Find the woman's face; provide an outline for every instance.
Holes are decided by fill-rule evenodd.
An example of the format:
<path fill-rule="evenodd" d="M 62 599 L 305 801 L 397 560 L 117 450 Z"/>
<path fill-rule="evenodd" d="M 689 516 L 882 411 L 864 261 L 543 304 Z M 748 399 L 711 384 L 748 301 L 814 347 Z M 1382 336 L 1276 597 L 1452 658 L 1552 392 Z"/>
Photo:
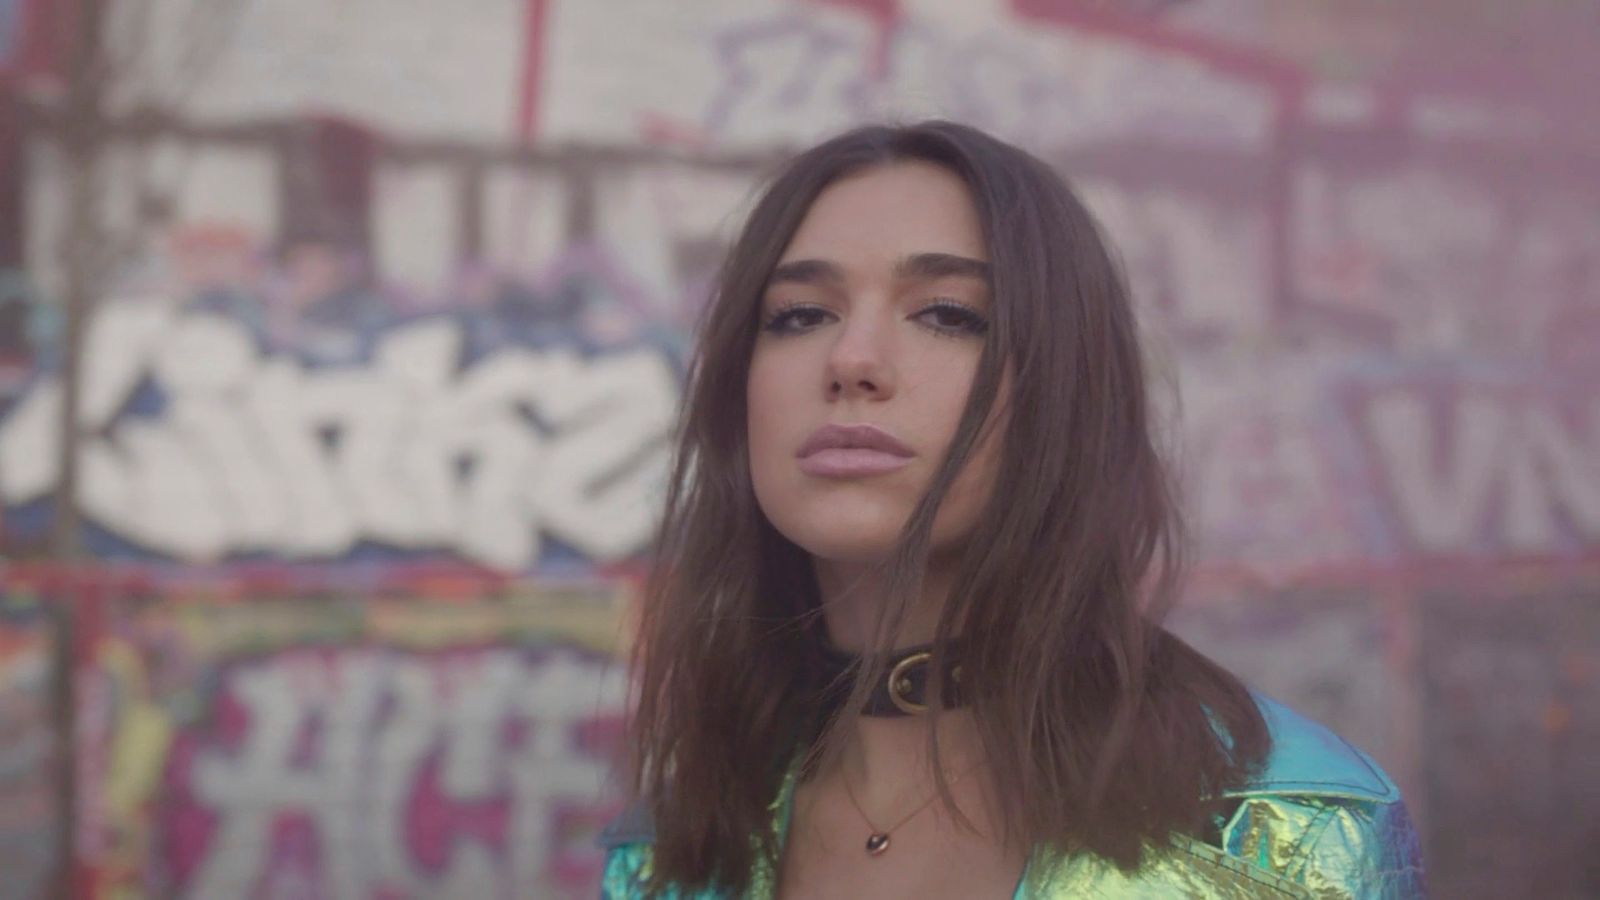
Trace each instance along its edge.
<path fill-rule="evenodd" d="M 804 218 L 766 287 L 747 385 L 749 462 L 759 506 L 778 531 L 822 561 L 869 562 L 887 555 L 938 467 L 960 419 L 983 350 L 991 303 L 986 252 L 979 219 L 963 180 L 936 164 L 903 161 L 872 168 L 836 181 L 820 194 Z M 1002 422 L 992 413 L 990 426 L 937 512 L 931 538 L 935 553 L 957 546 L 969 535 L 992 489 Z"/>

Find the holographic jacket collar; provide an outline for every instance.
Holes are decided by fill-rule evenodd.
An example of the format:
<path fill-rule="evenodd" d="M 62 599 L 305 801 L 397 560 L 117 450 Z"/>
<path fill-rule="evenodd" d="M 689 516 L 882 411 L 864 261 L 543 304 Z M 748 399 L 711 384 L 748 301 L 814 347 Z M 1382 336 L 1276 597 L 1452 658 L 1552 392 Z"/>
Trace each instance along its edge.
<path fill-rule="evenodd" d="M 1014 900 L 1056 900 L 1060 898 L 1318 898 L 1322 900 L 1393 900 L 1426 896 L 1417 836 L 1394 783 L 1370 757 L 1324 727 L 1271 700 L 1258 698 L 1273 737 L 1273 751 L 1258 778 L 1228 795 L 1240 800 L 1236 811 L 1220 825 L 1218 845 L 1183 836 L 1163 850 L 1151 851 L 1139 869 L 1129 874 L 1098 858 L 1034 852 L 1014 893 Z M 642 817 L 626 814 L 604 831 L 601 841 L 607 852 L 602 889 L 602 900 L 627 900 L 645 896 L 642 887 L 650 872 L 653 829 Z M 762 861 L 753 873 L 748 898 L 770 900 L 776 891 L 771 861 Z M 787 829 L 794 775 L 791 770 L 772 805 L 779 840 Z M 711 900 L 725 896 L 715 891 L 671 891 L 671 900 Z"/>

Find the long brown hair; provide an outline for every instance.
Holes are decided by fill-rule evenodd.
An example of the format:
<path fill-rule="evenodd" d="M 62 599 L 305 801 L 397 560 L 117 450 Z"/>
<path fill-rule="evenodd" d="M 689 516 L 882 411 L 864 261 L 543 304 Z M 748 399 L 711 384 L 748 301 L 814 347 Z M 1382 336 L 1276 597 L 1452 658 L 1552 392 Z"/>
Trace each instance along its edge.
<path fill-rule="evenodd" d="M 1035 157 L 974 129 L 937 120 L 907 127 L 866 126 L 833 138 L 789 160 L 761 196 L 726 259 L 692 361 L 678 449 L 634 656 L 637 702 L 630 724 L 634 791 L 657 825 L 653 884 L 744 890 L 756 854 L 778 855 L 769 806 L 795 750 L 819 747 L 836 733 L 817 712 L 818 591 L 808 555 L 773 529 L 757 506 L 747 457 L 746 384 L 765 283 L 813 200 L 834 180 L 873 166 L 913 159 L 941 165 L 965 180 L 980 218 L 992 269 L 993 316 L 968 403 L 944 460 L 883 568 L 892 600 L 876 632 L 882 650 L 921 585 L 934 513 L 979 439 L 1007 365 L 1014 372 L 996 486 L 956 565 L 954 587 L 935 634 L 936 657 L 960 634 L 963 686 L 995 781 L 1009 843 L 1099 854 L 1131 869 L 1146 846 L 1202 829 L 1213 798 L 1243 781 L 1269 748 L 1266 725 L 1244 685 L 1161 628 L 1181 566 L 1180 522 L 1168 474 L 1155 449 L 1136 325 L 1124 280 L 1090 214 L 1058 175 Z M 876 673 L 870 664 L 858 673 L 842 709 L 857 709 Z"/>

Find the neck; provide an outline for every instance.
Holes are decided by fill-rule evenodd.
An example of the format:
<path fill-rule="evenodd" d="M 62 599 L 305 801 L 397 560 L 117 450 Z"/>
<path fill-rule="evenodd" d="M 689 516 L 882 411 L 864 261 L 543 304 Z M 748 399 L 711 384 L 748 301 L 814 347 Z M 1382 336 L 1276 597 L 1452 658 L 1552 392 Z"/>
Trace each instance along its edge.
<path fill-rule="evenodd" d="M 841 764 L 850 768 L 853 783 L 871 785 L 875 792 L 881 788 L 891 794 L 910 783 L 931 783 L 934 762 L 930 753 L 927 720 L 920 716 L 891 718 L 854 715 L 847 718 L 843 725 L 844 744 Z M 982 758 L 981 746 L 970 710 L 958 709 L 940 712 L 937 733 L 940 766 L 950 777 Z"/>
<path fill-rule="evenodd" d="M 888 601 L 887 588 L 880 573 L 871 564 L 838 562 L 818 559 L 813 562 L 829 639 L 840 649 L 863 652 L 874 646 L 874 631 L 883 615 Z M 932 642 L 939 616 L 949 595 L 954 573 L 949 565 L 931 563 L 923 579 L 920 594 L 911 600 L 891 637 L 890 647 L 903 647 Z"/>
<path fill-rule="evenodd" d="M 928 720 L 925 716 L 871 717 L 850 714 L 842 724 L 843 752 L 838 763 L 848 769 L 850 779 L 864 794 L 859 799 L 877 809 L 893 808 L 903 794 L 923 794 L 933 786 L 933 760 L 929 751 Z M 815 568 L 829 639 L 841 649 L 863 653 L 875 644 L 874 633 L 887 601 L 884 584 L 870 566 L 817 560 Z M 919 594 L 907 607 L 904 615 L 889 644 L 897 648 L 932 642 L 953 578 L 952 566 L 931 563 Z M 953 709 L 939 713 L 937 731 L 940 767 L 952 778 L 983 758 L 977 732 L 969 709 Z"/>

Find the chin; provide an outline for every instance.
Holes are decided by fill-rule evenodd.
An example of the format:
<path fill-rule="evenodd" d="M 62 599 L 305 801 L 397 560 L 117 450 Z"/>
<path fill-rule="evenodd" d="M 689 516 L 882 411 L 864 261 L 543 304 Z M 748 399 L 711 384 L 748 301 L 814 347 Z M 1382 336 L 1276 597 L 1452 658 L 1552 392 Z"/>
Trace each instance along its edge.
<path fill-rule="evenodd" d="M 796 541 L 799 546 L 817 560 L 837 563 L 858 564 L 872 564 L 886 559 L 895 548 L 898 536 L 897 532 L 886 536 L 876 535 L 851 538 L 847 536 L 831 535 L 815 539 L 809 539 L 804 542 Z"/>
<path fill-rule="evenodd" d="M 797 520 L 773 522 L 778 531 L 813 557 L 836 562 L 871 563 L 885 558 L 896 548 L 906 516 L 849 514 L 846 510 L 818 510 L 816 515 L 801 517 Z"/>

